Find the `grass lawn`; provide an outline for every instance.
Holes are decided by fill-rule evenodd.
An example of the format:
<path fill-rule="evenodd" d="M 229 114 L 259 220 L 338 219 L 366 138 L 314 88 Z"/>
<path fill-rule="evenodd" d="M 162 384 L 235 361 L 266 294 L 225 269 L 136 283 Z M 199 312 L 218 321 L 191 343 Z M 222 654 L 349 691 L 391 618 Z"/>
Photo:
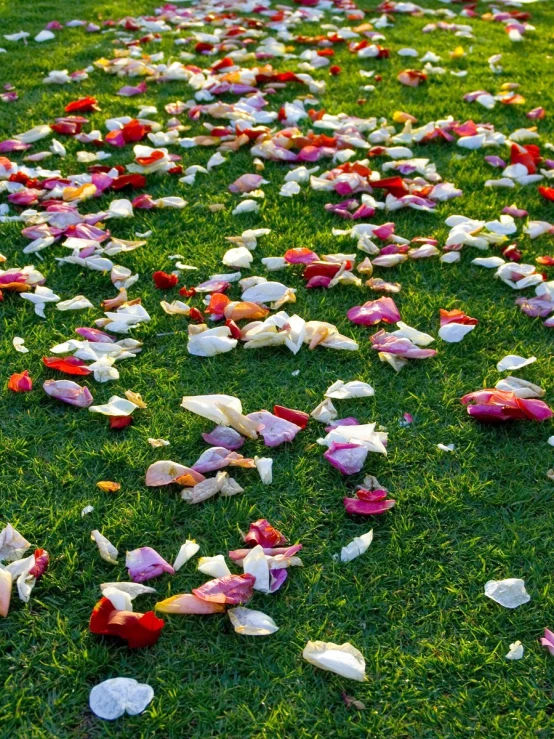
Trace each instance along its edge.
<path fill-rule="evenodd" d="M 554 659 L 537 643 L 545 626 L 554 627 L 554 486 L 546 477 L 554 452 L 547 444 L 552 422 L 486 426 L 472 420 L 458 401 L 462 394 L 497 383 L 496 362 L 506 354 L 535 355 L 538 361 L 517 374 L 546 388 L 548 403 L 554 403 L 552 337 L 540 319 L 527 318 L 513 303 L 518 294 L 470 261 L 481 254 L 466 246 L 459 264 L 443 264 L 434 258 L 375 273 L 403 285 L 395 300 L 406 323 L 437 336 L 439 309 L 461 308 L 481 322 L 460 344 L 434 343 L 439 355 L 395 372 L 370 349 L 371 329 L 348 322 L 346 309 L 379 296 L 368 289 L 342 285 L 332 290 L 305 290 L 298 267 L 273 277 L 299 289 L 291 314 L 330 322 L 360 342 L 359 353 L 304 348 L 296 357 L 285 348 L 242 349 L 203 360 L 186 353 L 188 320 L 163 314 L 150 274 L 172 268 L 171 253 L 200 268 L 189 284 L 221 271 L 226 239 L 248 228 L 269 227 L 272 234 L 261 238 L 250 274 L 267 274 L 258 259 L 304 245 L 322 254 L 353 251 L 356 241 L 332 235 L 332 229 L 351 226 L 323 209 L 338 197 L 306 188 L 294 199 L 278 197 L 287 165 L 266 163 L 266 197 L 259 214 L 230 215 L 239 198 L 226 189 L 241 174 L 254 171 L 246 149 L 189 188 L 172 177 L 149 176 L 147 191 L 154 196 L 180 195 L 190 202 L 184 210 L 137 211 L 134 219 L 113 221 L 113 234 L 124 239 L 152 229 L 147 245 L 119 259 L 142 276 L 129 295 L 142 298 L 153 319 L 132 334 L 145 343 L 141 355 L 120 365 L 121 380 L 103 385 L 87 382 L 98 404 L 131 388 L 149 404 L 126 430 L 111 433 L 104 418 L 51 401 L 41 390 L 42 381 L 55 375 L 40 362 L 53 346 L 102 315 L 99 309 L 64 314 L 47 305 L 45 321 L 34 315 L 31 305 L 10 294 L 0 305 L 0 441 L 1 525 L 10 522 L 34 545 L 48 549 L 52 563 L 25 606 L 14 593 L 8 618 L 0 620 L 0 737 L 174 737 L 247 739 L 355 737 L 549 737 L 554 706 Z M 409 111 L 422 123 L 451 115 L 461 121 L 492 122 L 503 134 L 531 124 L 524 112 L 543 105 L 548 117 L 538 122 L 542 147 L 554 133 L 552 8 L 546 3 L 529 6 L 536 31 L 519 44 L 510 42 L 502 24 L 454 18 L 475 28 L 472 41 L 441 32 L 421 34 L 422 26 L 438 19 L 394 15 L 395 27 L 384 29 L 391 59 L 361 59 L 338 46 L 334 62 L 343 68 L 337 78 L 320 69 L 313 76 L 328 82 L 320 103 L 331 113 L 392 118 L 395 110 Z M 240 547 L 240 532 L 257 518 L 266 518 L 293 542 L 302 542 L 304 567 L 293 570 L 283 590 L 272 596 L 255 595 L 252 606 L 269 614 L 281 629 L 267 640 L 236 635 L 226 617 L 168 616 L 160 641 L 151 649 L 131 651 L 123 644 L 88 633 L 88 620 L 102 582 L 127 579 L 123 555 L 115 568 L 100 559 L 89 532 L 98 527 L 122 552 L 148 544 L 171 561 L 186 538 L 197 539 L 205 556 Z M 364 520 L 346 516 L 341 500 L 364 477 L 344 478 L 322 459 L 321 426 L 314 422 L 294 442 L 274 450 L 274 483 L 264 487 L 254 470 L 235 473 L 246 493 L 188 507 L 174 489 L 144 487 L 147 465 L 165 457 L 189 465 L 206 447 L 200 436 L 211 424 L 179 408 L 182 395 L 224 393 L 240 397 L 247 413 L 278 404 L 310 412 L 321 400 L 327 387 L 338 379 L 367 381 L 376 389 L 374 398 L 336 402 L 340 414 L 378 423 L 389 432 L 389 456 L 370 454 L 364 468 L 388 487 L 398 506 L 383 516 Z M 103 110 L 90 116 L 91 127 L 105 131 L 105 118 L 135 114 L 140 104 L 156 105 L 163 124 L 165 103 L 193 97 L 185 82 L 151 85 L 143 96 L 128 99 L 115 96 L 121 84 L 137 84 L 95 71 L 82 83 L 57 87 L 41 84 L 49 70 L 81 69 L 113 50 L 113 32 L 87 35 L 82 28 L 66 28 L 45 44 L 0 41 L 0 82 L 15 85 L 20 100 L 0 105 L 1 140 L 56 118 L 70 100 L 94 94 Z M 497 176 L 483 160 L 485 152 L 509 156 L 506 149 L 470 152 L 442 141 L 414 147 L 414 156 L 430 157 L 444 179 L 463 189 L 463 197 L 439 205 L 433 214 L 406 209 L 377 215 L 370 222 L 395 221 L 398 235 L 446 238 L 445 217 L 454 213 L 490 220 L 514 201 L 536 220 L 554 220 L 554 205 L 541 199 L 535 184 L 510 190 L 484 188 L 485 179 Z M 153 0 L 36 0 L 24 4 L 0 0 L 1 34 L 27 30 L 34 36 L 51 20 L 118 18 L 153 13 Z M 96 306 L 113 292 L 108 275 L 54 262 L 63 250 L 50 246 L 41 262 L 22 254 L 21 223 L 0 225 L 0 250 L 10 267 L 34 263 L 62 300 L 83 292 Z M 143 715 L 102 723 L 87 708 L 90 687 L 114 676 L 130 676 L 155 688 L 155 698 Z M 301 659 L 307 639 L 352 643 L 366 656 L 368 681 L 362 685 L 316 669 Z M 448 71 L 414 90 L 396 82 L 398 71 L 420 63 L 396 54 L 405 45 L 438 53 Z M 482 594 L 486 580 L 523 577 L 532 600 L 515 611 L 503 609 Z M 198 587 L 205 580 L 191 562 L 175 575 L 153 581 L 159 596 L 140 596 L 136 610 L 149 610 L 157 600 Z M 462 100 L 463 93 L 484 88 L 495 94 L 506 81 L 520 83 L 526 104 L 485 109 Z M 346 543 L 373 527 L 374 541 L 366 555 L 346 565 L 332 559 Z M 526 263 L 552 251 L 552 236 L 518 239 Z M 37 390 L 17 395 L 6 391 L 8 375 L 29 368 Z M 55 162 L 65 174 L 87 170 L 74 156 L 85 147 L 65 137 L 68 156 Z M 214 149 L 170 147 L 186 164 L 205 164 Z M 358 69 L 375 69 L 384 79 L 368 94 Z M 521 662 L 505 660 L 510 643 L 520 639 L 527 650 Z M 290 86 L 271 99 L 272 109 L 306 91 Z M 132 150 L 107 147 L 113 164 L 131 162 Z M 178 57 L 172 36 L 147 48 Z M 95 487 L 98 480 L 119 480 L 121 492 L 107 495 Z M 486 59 L 501 52 L 504 75 L 492 75 Z M 365 703 L 363 712 L 345 707 L 341 691 Z M 110 194 L 83 207 L 85 213 L 103 208 L 114 198 Z M 23 336 L 31 353 L 16 354 L 12 337 Z M 169 449 L 151 449 L 147 437 L 170 439 Z M 244 455 L 264 454 L 260 442 L 247 442 Z M 360 2 L 368 19 L 378 16 L 375 2 Z M 448 54 L 461 42 L 468 56 L 453 61 Z M 206 130 L 182 116 L 194 136 Z M 468 69 L 466 78 L 451 77 L 449 69 Z M 454 453 L 440 452 L 436 444 L 456 444 Z M 296 69 L 296 62 L 275 61 L 279 69 Z M 227 209 L 211 214 L 209 203 L 225 203 Z M 462 8 L 424 0 L 425 7 Z M 400 424 L 404 413 L 413 414 L 413 425 Z M 85 505 L 94 505 L 94 513 L 80 517 Z M 48 148 L 48 138 L 32 150 Z M 479 2 L 479 15 L 491 7 Z"/>

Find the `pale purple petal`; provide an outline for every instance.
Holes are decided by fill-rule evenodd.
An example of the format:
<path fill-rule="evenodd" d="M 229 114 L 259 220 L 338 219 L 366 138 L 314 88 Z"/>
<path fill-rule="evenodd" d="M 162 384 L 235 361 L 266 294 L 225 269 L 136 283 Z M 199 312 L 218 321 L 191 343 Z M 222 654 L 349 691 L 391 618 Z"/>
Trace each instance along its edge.
<path fill-rule="evenodd" d="M 358 473 L 362 468 L 368 453 L 368 449 L 364 446 L 353 444 L 332 442 L 330 447 L 324 454 L 325 459 L 343 474 L 348 475 Z"/>
<path fill-rule="evenodd" d="M 72 381 L 66 380 L 46 380 L 43 384 L 43 388 L 48 395 L 61 401 L 74 406 L 82 408 L 89 407 L 93 402 L 93 397 L 87 387 L 83 387 Z"/>
<path fill-rule="evenodd" d="M 229 450 L 223 447 L 212 447 L 201 454 L 196 463 L 192 465 L 192 469 L 202 474 L 224 468 L 229 465 Z"/>
<path fill-rule="evenodd" d="M 262 426 L 259 429 L 259 434 L 263 437 L 265 445 L 269 447 L 275 447 L 285 442 L 289 442 L 293 440 L 298 432 L 301 431 L 301 427 L 284 419 L 278 417 L 267 411 L 264 410 L 247 415 L 247 418 Z"/>
<path fill-rule="evenodd" d="M 239 433 L 230 427 L 221 426 L 217 426 L 209 433 L 203 433 L 202 436 L 205 442 L 217 447 L 223 447 L 228 450 L 234 451 L 240 448 L 244 445 L 245 440 Z"/>
<path fill-rule="evenodd" d="M 163 574 L 165 572 L 169 574 L 175 574 L 173 567 L 167 562 L 153 549 L 149 547 L 142 547 L 126 553 L 126 566 L 128 569 L 130 578 L 133 582 L 140 583 Z"/>

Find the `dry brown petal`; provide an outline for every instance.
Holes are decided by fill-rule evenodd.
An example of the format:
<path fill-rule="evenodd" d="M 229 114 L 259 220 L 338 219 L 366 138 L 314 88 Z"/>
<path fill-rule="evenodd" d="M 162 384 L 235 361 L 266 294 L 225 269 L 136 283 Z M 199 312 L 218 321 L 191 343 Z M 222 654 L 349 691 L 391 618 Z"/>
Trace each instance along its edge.
<path fill-rule="evenodd" d="M 208 136 L 196 136 L 195 141 L 196 145 L 201 146 L 216 146 L 220 144 L 220 138 L 213 136 L 214 137 Z"/>
<path fill-rule="evenodd" d="M 229 425 L 237 431 L 247 437 L 253 439 L 257 439 L 258 424 L 257 424 L 229 406 L 226 406 L 220 403 L 215 403 L 216 407 L 225 417 Z"/>
<path fill-rule="evenodd" d="M 110 481 L 97 481 L 97 487 L 104 492 L 109 492 L 114 493 L 121 489 L 121 484 L 116 482 Z"/>
<path fill-rule="evenodd" d="M 140 408 L 147 408 L 147 404 L 143 400 L 140 394 L 130 390 L 126 390 L 124 394 L 127 399 L 136 405 Z"/>
<path fill-rule="evenodd" d="M 188 329 L 188 335 L 191 336 L 197 335 L 207 330 L 208 328 L 207 324 L 189 324 Z"/>
<path fill-rule="evenodd" d="M 220 203 L 216 203 L 208 205 L 208 209 L 212 212 L 217 212 L 222 210 L 225 209 L 225 205 Z"/>
<path fill-rule="evenodd" d="M 347 708 L 351 707 L 360 710 L 364 710 L 367 708 L 363 702 L 356 699 L 351 696 L 347 695 L 343 690 L 341 696 Z"/>

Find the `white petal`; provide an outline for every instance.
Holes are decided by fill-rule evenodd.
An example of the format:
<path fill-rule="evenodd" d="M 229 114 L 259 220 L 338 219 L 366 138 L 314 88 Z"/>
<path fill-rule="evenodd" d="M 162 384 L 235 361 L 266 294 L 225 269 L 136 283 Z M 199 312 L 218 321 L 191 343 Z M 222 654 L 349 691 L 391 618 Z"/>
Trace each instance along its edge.
<path fill-rule="evenodd" d="M 365 671 L 365 661 L 362 654 L 348 642 L 341 645 L 319 641 L 308 641 L 303 653 L 303 658 L 315 666 L 327 671 L 331 671 L 344 677 L 362 682 L 366 680 Z"/>
<path fill-rule="evenodd" d="M 113 546 L 109 540 L 101 534 L 98 530 L 91 531 L 91 537 L 96 543 L 98 547 L 101 558 L 110 563 L 111 564 L 117 564 L 117 559 L 119 553 L 115 546 Z"/>
<path fill-rule="evenodd" d="M 270 576 L 268 563 L 262 547 L 258 545 L 247 554 L 243 561 L 243 567 L 244 573 L 253 575 L 256 579 L 254 585 L 254 589 L 266 594 L 270 592 L 269 585 Z"/>
<path fill-rule="evenodd" d="M 275 633 L 279 628 L 275 623 L 273 619 L 262 612 L 239 606 L 226 611 L 237 634 L 255 636 L 266 636 Z"/>
<path fill-rule="evenodd" d="M 186 540 L 186 542 L 181 546 L 177 556 L 173 565 L 174 570 L 177 571 L 187 562 L 199 551 L 200 547 L 194 540 Z"/>
<path fill-rule="evenodd" d="M 126 712 L 130 715 L 137 715 L 143 712 L 154 697 L 154 691 L 149 685 L 139 683 L 133 679 L 121 677 L 107 680 L 97 685 L 90 691 L 89 704 L 93 713 L 100 718 L 107 720 L 114 720 L 122 716 Z"/>
<path fill-rule="evenodd" d="M 524 648 L 521 642 L 519 640 L 509 645 L 511 650 L 505 655 L 506 659 L 513 660 L 519 660 L 523 658 L 524 654 Z"/>
<path fill-rule="evenodd" d="M 372 530 L 354 539 L 346 546 L 341 549 L 341 554 L 340 556 L 341 562 L 348 562 L 363 554 L 369 547 L 373 539 L 373 530 Z"/>
<path fill-rule="evenodd" d="M 117 582 L 103 583 L 100 587 L 102 592 L 110 588 L 115 589 L 128 595 L 131 600 L 142 594 L 149 594 L 156 593 L 155 588 L 140 583 L 128 582 L 122 581 L 124 582 Z"/>
<path fill-rule="evenodd" d="M 525 358 L 517 355 L 507 355 L 497 363 L 497 370 L 500 372 L 515 370 L 517 370 L 536 362 L 536 357 Z"/>
<path fill-rule="evenodd" d="M 441 327 L 438 332 L 441 339 L 449 343 L 458 343 L 470 332 L 475 328 L 475 325 L 468 325 L 452 322 Z"/>
<path fill-rule="evenodd" d="M 17 336 L 12 339 L 12 343 L 15 350 L 21 353 L 28 353 L 29 349 L 24 346 L 24 344 L 25 340 L 22 338 Z"/>
<path fill-rule="evenodd" d="M 338 417 L 338 413 L 331 400 L 329 399 L 325 399 L 309 414 L 317 421 L 326 424 Z"/>
<path fill-rule="evenodd" d="M 492 580 L 485 583 L 485 595 L 506 608 L 515 608 L 530 601 L 530 597 L 525 588 L 524 580 L 516 578 L 511 578 L 499 581 Z"/>
<path fill-rule="evenodd" d="M 357 398 L 370 397 L 374 395 L 374 389 L 367 383 L 360 381 L 352 381 L 345 383 L 340 380 L 338 380 L 325 391 L 325 398 L 342 399 Z"/>
<path fill-rule="evenodd" d="M 260 458 L 256 456 L 255 461 L 256 467 L 260 476 L 261 482 L 264 484 L 272 484 L 272 471 L 273 459 L 269 458 Z"/>
<path fill-rule="evenodd" d="M 108 598 L 116 610 L 133 611 L 132 600 L 129 594 L 113 586 L 110 586 L 103 589 L 102 592 L 103 597 Z"/>
<path fill-rule="evenodd" d="M 197 569 L 204 574 L 206 574 L 214 578 L 219 578 L 227 576 L 231 574 L 231 572 L 226 564 L 224 556 L 220 554 L 210 557 L 200 557 Z"/>
<path fill-rule="evenodd" d="M 126 399 L 118 396 L 112 396 L 107 404 L 94 406 L 89 406 L 89 411 L 111 416 L 130 416 L 138 407 L 137 405 Z"/>
<path fill-rule="evenodd" d="M 214 395 L 206 395 L 184 396 L 180 405 L 187 410 L 210 420 L 219 425 L 229 425 L 226 417 L 218 407 L 220 405 L 229 407 L 239 413 L 242 413 L 242 405 L 240 400 L 236 397 L 225 395 L 218 394 Z"/>

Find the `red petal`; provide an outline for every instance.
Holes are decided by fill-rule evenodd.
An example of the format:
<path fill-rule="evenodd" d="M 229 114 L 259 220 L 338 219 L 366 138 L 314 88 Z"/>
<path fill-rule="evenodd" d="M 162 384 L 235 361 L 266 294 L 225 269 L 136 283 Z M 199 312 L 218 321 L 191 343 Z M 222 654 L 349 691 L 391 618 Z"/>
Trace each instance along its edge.
<path fill-rule="evenodd" d="M 153 645 L 157 642 L 165 624 L 163 620 L 158 618 L 152 610 L 144 614 L 127 611 L 119 611 L 113 610 L 108 618 L 108 634 L 118 636 L 128 642 L 129 648 L 140 648 Z"/>
<path fill-rule="evenodd" d="M 155 286 L 159 289 L 169 289 L 174 287 L 178 284 L 178 279 L 177 275 L 169 274 L 162 271 L 156 271 L 153 275 L 153 279 Z"/>
<path fill-rule="evenodd" d="M 274 405 L 273 411 L 274 415 L 295 424 L 303 429 L 307 426 L 310 417 L 307 413 L 297 410 L 291 409 L 278 405 Z"/>
<path fill-rule="evenodd" d="M 110 424 L 110 429 L 122 429 L 128 426 L 132 423 L 132 416 L 109 416 Z"/>
<path fill-rule="evenodd" d="M 39 548 L 34 551 L 35 565 L 29 570 L 29 574 L 34 577 L 38 580 L 43 575 L 47 568 L 49 563 L 49 555 L 47 551 L 43 549 Z"/>
<path fill-rule="evenodd" d="M 249 530 L 244 540 L 246 544 L 253 546 L 259 545 L 265 548 L 271 548 L 281 546 L 287 543 L 287 539 L 264 518 L 250 524 Z"/>
<path fill-rule="evenodd" d="M 75 357 L 60 358 L 52 357 L 43 357 L 43 364 L 47 367 L 71 375 L 87 375 L 91 374 L 91 371 L 83 361 Z"/>
<path fill-rule="evenodd" d="M 110 615 L 115 609 L 111 601 L 107 597 L 102 597 L 96 604 L 93 609 L 89 622 L 89 628 L 92 634 L 108 634 L 108 620 Z"/>
<path fill-rule="evenodd" d="M 89 96 L 72 102 L 67 105 L 64 109 L 66 113 L 81 112 L 88 112 L 98 110 L 97 103 L 97 99 Z"/>

